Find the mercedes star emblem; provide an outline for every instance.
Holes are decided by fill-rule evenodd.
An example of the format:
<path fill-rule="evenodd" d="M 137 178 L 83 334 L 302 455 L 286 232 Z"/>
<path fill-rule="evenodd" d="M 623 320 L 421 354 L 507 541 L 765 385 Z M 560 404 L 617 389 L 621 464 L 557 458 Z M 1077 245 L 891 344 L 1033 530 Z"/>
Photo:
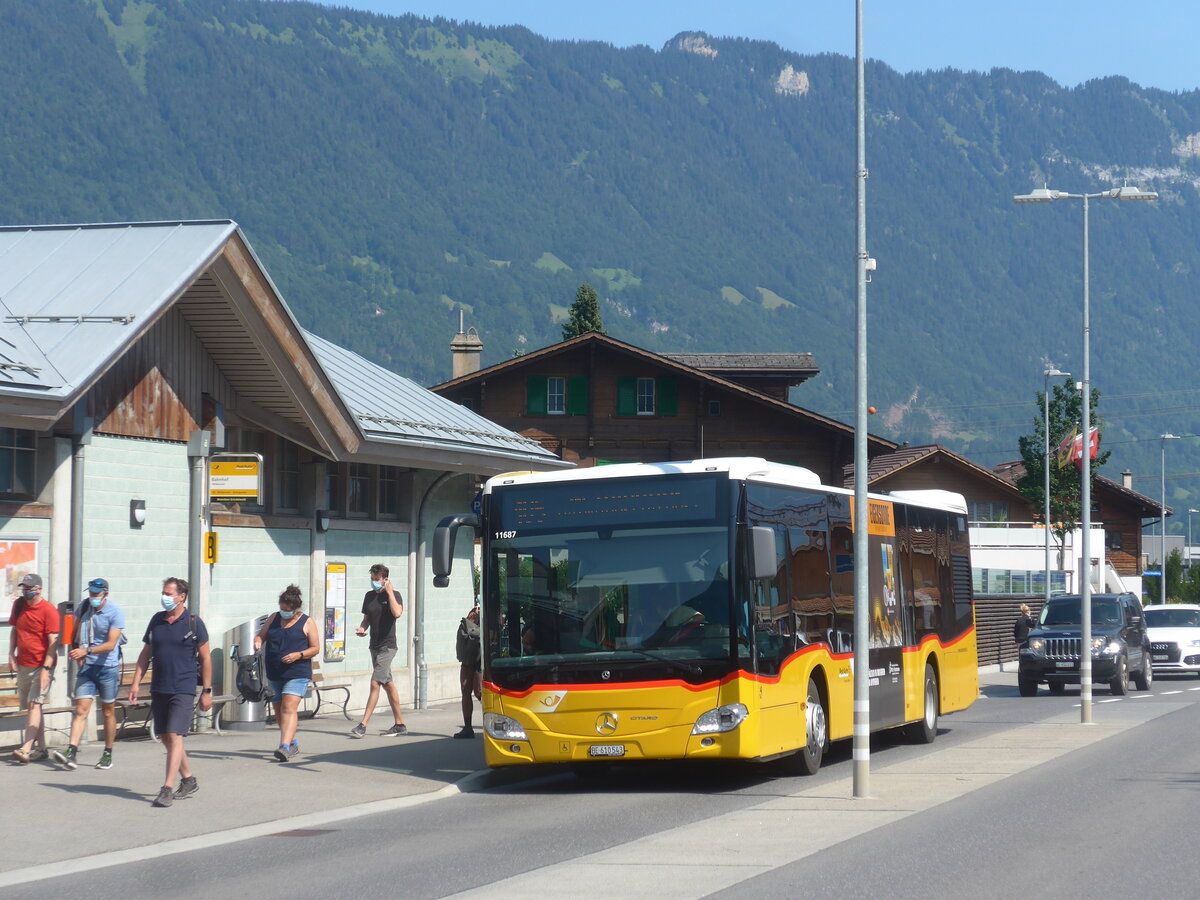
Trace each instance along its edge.
<path fill-rule="evenodd" d="M 616 713 L 606 712 L 599 715 L 596 721 L 596 731 L 601 735 L 610 735 L 616 732 L 618 726 Z"/>

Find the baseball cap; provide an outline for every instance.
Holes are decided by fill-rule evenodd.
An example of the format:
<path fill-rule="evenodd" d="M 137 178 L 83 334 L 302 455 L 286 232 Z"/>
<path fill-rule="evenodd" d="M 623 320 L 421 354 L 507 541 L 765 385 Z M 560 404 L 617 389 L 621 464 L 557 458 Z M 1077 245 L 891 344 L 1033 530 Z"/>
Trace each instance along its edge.
<path fill-rule="evenodd" d="M 89 591 L 99 592 L 108 590 L 109 586 L 107 580 L 103 578 L 93 578 L 88 584 Z"/>
<path fill-rule="evenodd" d="M 36 574 L 31 573 L 26 575 L 20 580 L 20 585 L 25 586 L 31 586 L 41 587 L 43 584 L 41 577 Z"/>

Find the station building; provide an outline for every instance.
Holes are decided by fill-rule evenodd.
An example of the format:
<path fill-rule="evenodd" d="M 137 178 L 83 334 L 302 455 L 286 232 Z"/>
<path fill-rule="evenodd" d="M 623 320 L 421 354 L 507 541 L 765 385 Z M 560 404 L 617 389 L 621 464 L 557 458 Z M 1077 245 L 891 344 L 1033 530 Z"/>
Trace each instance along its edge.
<path fill-rule="evenodd" d="M 354 637 L 372 563 L 387 564 L 406 601 L 394 671 L 406 704 L 458 697 L 455 627 L 474 600 L 468 540 L 452 588 L 434 590 L 427 560 L 433 527 L 443 515 L 468 509 L 482 479 L 510 470 L 540 470 L 568 465 L 537 444 L 301 328 L 235 222 L 224 220 L 0 228 L 0 563 L 5 581 L 0 613 L 6 623 L 21 576 L 32 570 L 43 576 L 45 595 L 54 603 L 78 603 L 90 578 L 105 577 L 128 620 L 126 659 L 136 658 L 147 621 L 159 607 L 162 579 L 176 575 L 192 582 L 191 608 L 206 621 L 214 651 L 229 656 L 228 636 L 249 620 L 276 610 L 278 595 L 290 584 L 298 585 L 326 640 L 320 669 L 327 680 L 353 682 L 351 707 L 364 701 L 371 666 L 365 639 Z M 208 454 L 237 452 L 262 456 L 263 502 L 207 503 Z M 58 679 L 50 705 L 66 701 L 65 679 Z M 205 562 L 204 550 L 216 549 L 216 562 Z"/>

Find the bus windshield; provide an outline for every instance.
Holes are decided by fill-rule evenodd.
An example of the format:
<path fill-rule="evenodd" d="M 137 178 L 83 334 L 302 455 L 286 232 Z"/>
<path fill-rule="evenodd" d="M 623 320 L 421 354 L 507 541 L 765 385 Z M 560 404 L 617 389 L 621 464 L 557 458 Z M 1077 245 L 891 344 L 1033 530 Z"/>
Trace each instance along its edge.
<path fill-rule="evenodd" d="M 728 510 L 728 498 L 716 478 L 673 479 L 669 489 L 651 478 L 548 484 L 533 492 L 527 487 L 511 502 L 495 490 L 490 507 L 484 571 L 490 574 L 485 605 L 485 668 L 491 681 L 518 688 L 530 676 L 549 683 L 597 679 L 597 668 L 607 672 L 606 680 L 623 681 L 660 677 L 700 678 L 731 670 L 733 601 L 730 585 L 730 526 L 721 510 Z"/>

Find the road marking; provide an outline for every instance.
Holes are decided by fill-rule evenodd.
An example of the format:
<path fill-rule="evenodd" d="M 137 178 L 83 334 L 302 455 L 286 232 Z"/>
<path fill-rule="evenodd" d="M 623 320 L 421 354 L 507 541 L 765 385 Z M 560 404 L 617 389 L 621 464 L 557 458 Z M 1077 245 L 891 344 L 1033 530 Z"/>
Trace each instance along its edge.
<path fill-rule="evenodd" d="M 175 854 L 196 851 L 299 829 L 310 829 L 349 819 L 408 808 L 450 797 L 472 790 L 476 782 L 489 774 L 488 770 L 480 770 L 455 783 L 432 792 L 357 804 L 339 809 L 323 811 L 205 834 L 124 850 L 116 850 L 94 855 L 33 866 L 0 873 L 0 888 L 52 878 L 67 876 L 123 864 L 148 860 Z"/>
<path fill-rule="evenodd" d="M 1182 690 L 1175 690 L 1173 691 L 1168 691 L 1162 692 L 1161 696 L 1184 693 Z"/>
<path fill-rule="evenodd" d="M 546 866 L 452 896 L 474 898 L 525 898 L 544 894 L 551 884 L 555 895 L 627 900 L 633 897 L 702 898 L 855 837 L 939 805 L 1092 744 L 1179 708 L 1179 703 L 1144 706 L 1138 720 L 1081 725 L 1064 717 L 1006 730 L 871 772 L 872 798 L 852 799 L 853 779 L 845 778 L 741 810 L 665 831 L 570 860 Z"/>
<path fill-rule="evenodd" d="M 1099 703 L 1112 703 L 1121 702 L 1122 698 L 1109 698 L 1111 699 L 1105 699 L 1097 701 L 1095 702 Z"/>

